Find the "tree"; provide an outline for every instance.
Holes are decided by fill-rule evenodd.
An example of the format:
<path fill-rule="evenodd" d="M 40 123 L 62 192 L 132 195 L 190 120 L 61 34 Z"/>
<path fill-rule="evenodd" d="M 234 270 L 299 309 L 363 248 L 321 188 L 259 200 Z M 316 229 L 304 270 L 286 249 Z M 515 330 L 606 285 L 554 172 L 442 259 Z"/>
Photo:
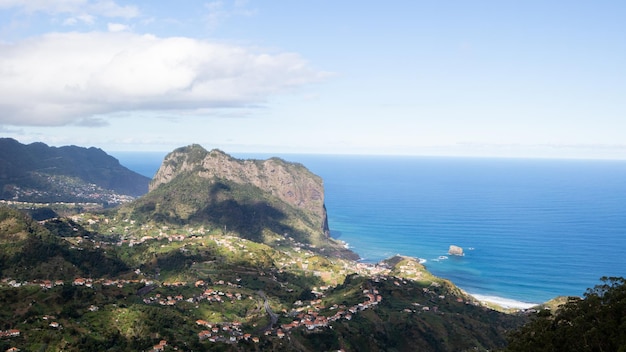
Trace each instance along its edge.
<path fill-rule="evenodd" d="M 548 311 L 542 311 L 537 314 L 532 321 L 510 335 L 507 351 L 621 351 L 626 352 L 626 279 L 619 277 L 601 277 L 602 284 L 587 290 L 583 298 L 571 298 L 553 314 Z"/>

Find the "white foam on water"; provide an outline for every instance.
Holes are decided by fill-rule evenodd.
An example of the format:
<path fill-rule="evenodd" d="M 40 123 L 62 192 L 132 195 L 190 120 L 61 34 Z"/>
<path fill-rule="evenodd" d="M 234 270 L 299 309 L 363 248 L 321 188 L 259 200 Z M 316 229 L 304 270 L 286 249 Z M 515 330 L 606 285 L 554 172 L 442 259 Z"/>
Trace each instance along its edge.
<path fill-rule="evenodd" d="M 519 309 L 529 309 L 539 304 L 536 303 L 532 303 L 519 301 L 507 298 L 495 296 L 487 295 L 473 294 L 469 294 L 478 300 L 482 302 L 492 303 L 500 306 L 504 308 Z"/>

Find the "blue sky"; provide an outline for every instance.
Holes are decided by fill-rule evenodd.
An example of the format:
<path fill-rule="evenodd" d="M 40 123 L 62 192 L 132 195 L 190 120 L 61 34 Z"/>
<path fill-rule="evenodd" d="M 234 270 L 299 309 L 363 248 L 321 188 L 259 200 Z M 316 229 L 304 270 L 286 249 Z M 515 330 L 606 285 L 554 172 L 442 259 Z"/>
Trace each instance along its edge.
<path fill-rule="evenodd" d="M 193 143 L 230 152 L 375 154 L 595 158 L 626 159 L 626 3 L 619 1 L 277 1 L 210 1 L 14 0 L 0 0 L 0 134 L 26 143 L 41 141 L 51 145 L 95 146 L 108 151 L 166 151 Z"/>

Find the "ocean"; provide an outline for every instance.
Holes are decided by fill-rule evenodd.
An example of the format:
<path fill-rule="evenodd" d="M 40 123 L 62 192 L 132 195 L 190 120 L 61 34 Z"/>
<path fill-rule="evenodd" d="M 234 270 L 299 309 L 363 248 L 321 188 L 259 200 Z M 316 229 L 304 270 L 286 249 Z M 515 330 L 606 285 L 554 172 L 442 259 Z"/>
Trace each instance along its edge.
<path fill-rule="evenodd" d="M 326 202 L 332 236 L 345 242 L 367 262 L 375 262 L 396 254 L 419 257 L 433 274 L 450 280 L 468 293 L 506 305 L 523 307 L 525 303 L 540 303 L 561 295 L 582 295 L 586 289 L 598 284 L 601 276 L 626 276 L 626 161 L 421 157 L 300 155 L 277 155 L 289 161 L 299 162 L 324 179 Z M 112 153 L 124 166 L 150 177 L 156 172 L 165 153 Z M 465 253 L 463 257 L 447 255 L 450 244 L 462 247 Z M 232 154 L 236 157 L 264 159 L 271 156 L 263 154 Z"/>

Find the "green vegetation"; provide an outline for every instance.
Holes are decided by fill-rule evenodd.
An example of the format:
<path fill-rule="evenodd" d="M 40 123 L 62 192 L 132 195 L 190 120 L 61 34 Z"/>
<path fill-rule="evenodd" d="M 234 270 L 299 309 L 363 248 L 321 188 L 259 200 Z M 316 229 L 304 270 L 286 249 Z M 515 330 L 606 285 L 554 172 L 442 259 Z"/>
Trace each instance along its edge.
<path fill-rule="evenodd" d="M 626 279 L 619 277 L 604 277 L 600 280 L 604 283 L 587 290 L 583 298 L 572 297 L 553 313 L 550 309 L 540 310 L 529 323 L 511 335 L 507 351 L 626 351 Z"/>
<path fill-rule="evenodd" d="M 0 207 L 0 272 L 2 276 L 21 280 L 42 279 L 69 279 L 81 275 L 90 275 L 100 277 L 111 275 L 116 275 L 128 270 L 127 266 L 117 258 L 106 253 L 100 249 L 87 245 L 79 247 L 73 246 L 69 241 L 64 241 L 26 215 L 6 207 Z M 72 228 L 67 230 L 62 234 L 66 236 L 75 235 L 77 231 Z"/>
<path fill-rule="evenodd" d="M 327 236 L 320 179 L 301 165 L 292 165 L 282 160 L 258 161 L 238 161 L 219 151 L 208 152 L 195 144 L 172 152 L 163 164 L 169 168 L 146 196 L 117 208 L 101 210 L 75 205 L 11 204 L 22 210 L 0 207 L 0 351 L 15 347 L 25 351 L 146 351 L 152 349 L 170 351 L 330 351 L 486 351 L 507 348 L 511 350 L 575 350 L 575 336 L 585 340 L 580 350 L 617 350 L 624 345 L 624 278 L 605 279 L 605 284 L 589 291 L 584 300 L 571 299 L 553 314 L 543 310 L 530 320 L 526 312 L 501 313 L 481 304 L 448 281 L 432 276 L 416 258 L 395 256 L 375 265 L 354 262 L 354 254 Z M 223 170 L 221 176 L 212 175 L 207 168 L 212 163 Z"/>
<path fill-rule="evenodd" d="M 126 168 L 119 164 L 118 160 L 95 148 L 83 148 L 75 146 L 50 147 L 42 143 L 22 144 L 12 138 L 0 138 L 0 199 L 25 202 L 86 202 L 113 205 L 128 201 L 147 192 L 149 179 Z"/>
<path fill-rule="evenodd" d="M 523 316 L 502 314 L 482 307 L 450 284 L 429 274 L 415 259 L 403 257 L 392 259 L 378 266 L 358 264 L 349 260 L 321 255 L 292 239 L 274 246 L 231 235 L 208 231 L 205 225 L 158 226 L 144 228 L 144 239 L 100 232 L 95 229 L 110 230 L 132 222 L 116 219 L 118 213 L 88 214 L 51 220 L 40 224 L 16 210 L 0 207 L 0 237 L 16 253 L 32 252 L 19 261 L 4 260 L 0 296 L 0 330 L 19 329 L 20 336 L 0 339 L 0 349 L 16 346 L 24 350 L 114 350 L 123 351 L 146 350 L 163 340 L 167 341 L 166 350 L 265 350 L 310 351 L 341 349 L 349 350 L 411 350 L 414 345 L 426 350 L 491 349 L 504 346 L 504 333 L 525 321 Z M 217 333 L 210 330 L 213 341 L 198 336 L 208 327 L 198 325 L 197 319 L 219 328 Z"/>

